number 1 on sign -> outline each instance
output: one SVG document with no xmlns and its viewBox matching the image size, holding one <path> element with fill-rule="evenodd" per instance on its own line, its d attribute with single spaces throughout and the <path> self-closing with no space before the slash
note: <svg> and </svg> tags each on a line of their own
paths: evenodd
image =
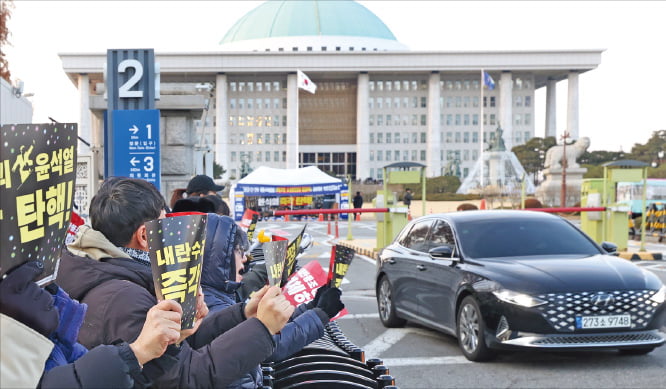
<svg viewBox="0 0 666 389">
<path fill-rule="evenodd" d="M 152 137 L 152 126 L 151 124 L 147 124 L 146 126 L 148 131 L 148 139 L 151 139 Z"/>
</svg>

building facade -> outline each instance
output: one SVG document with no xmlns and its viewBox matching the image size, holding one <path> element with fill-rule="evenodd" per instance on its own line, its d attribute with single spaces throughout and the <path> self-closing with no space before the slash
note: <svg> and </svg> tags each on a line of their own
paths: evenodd
<svg viewBox="0 0 666 389">
<path fill-rule="evenodd" d="M 224 180 L 236 181 L 247 167 L 266 166 L 280 168 L 293 168 L 313 165 L 340 176 L 350 175 L 357 179 L 382 179 L 382 167 L 395 162 L 409 161 L 426 164 L 428 177 L 451 173 L 466 177 L 485 146 L 492 141 L 498 127 L 502 128 L 507 149 L 525 142 L 535 136 L 535 90 L 546 87 L 546 136 L 555 136 L 557 125 L 555 118 L 557 81 L 568 80 L 567 128 L 573 139 L 578 139 L 578 80 L 579 74 L 597 68 L 603 50 L 496 51 L 408 51 L 377 17 L 356 2 L 269 1 L 250 12 L 233 26 L 222 40 L 219 52 L 155 53 L 160 66 L 161 97 L 155 106 L 161 110 L 163 192 L 167 193 L 184 182 L 212 158 L 226 170 Z M 103 114 L 105 109 L 103 75 L 106 52 L 60 54 L 64 70 L 79 89 L 81 96 L 81 130 L 99 147 L 103 138 Z M 296 70 L 304 71 L 318 87 L 314 95 L 298 89 Z M 481 71 L 487 71 L 495 81 L 494 90 L 483 89 Z M 343 23 L 344 17 L 356 19 L 357 23 Z M 293 23 L 295 19 L 313 21 L 309 23 Z M 355 25 L 365 25 L 366 29 L 352 30 Z M 271 29 L 255 28 L 268 25 Z"/>
</svg>

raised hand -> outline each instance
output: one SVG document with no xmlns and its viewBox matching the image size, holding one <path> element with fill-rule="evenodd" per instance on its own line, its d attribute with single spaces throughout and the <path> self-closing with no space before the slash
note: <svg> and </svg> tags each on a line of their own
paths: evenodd
<svg viewBox="0 0 666 389">
<path fill-rule="evenodd" d="M 264 324 L 271 334 L 275 334 L 281 330 L 288 321 L 295 309 L 284 296 L 278 286 L 270 286 L 264 293 L 258 305 L 257 314 L 257 318 Z"/>
<path fill-rule="evenodd" d="M 256 316 L 259 303 L 269 288 L 267 284 L 263 288 L 257 291 L 252 294 L 250 300 L 245 304 L 244 312 L 246 319 Z"/>
<path fill-rule="evenodd" d="M 164 353 L 169 345 L 179 342 L 181 335 L 180 326 L 181 328 L 182 309 L 179 303 L 173 300 L 163 300 L 151 308 L 147 313 L 143 328 L 139 336 L 130 346 L 140 364 L 143 365 L 153 359 L 158 358 Z"/>
<path fill-rule="evenodd" d="M 59 320 L 59 313 L 54 307 L 54 299 L 50 293 L 37 285 L 34 280 L 43 270 L 43 263 L 35 260 L 25 263 L 10 271 L 0 283 L 0 312 L 20 322 L 47 337 L 58 328 Z"/>
<path fill-rule="evenodd" d="M 340 298 L 342 293 L 340 289 L 336 288 L 330 288 L 322 293 L 320 297 L 318 302 L 317 307 L 321 309 L 331 318 L 335 317 L 341 310 L 345 307 Z"/>
</svg>

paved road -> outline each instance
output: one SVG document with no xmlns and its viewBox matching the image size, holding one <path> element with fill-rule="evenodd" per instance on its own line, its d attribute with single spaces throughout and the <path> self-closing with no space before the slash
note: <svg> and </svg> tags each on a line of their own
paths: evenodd
<svg viewBox="0 0 666 389">
<path fill-rule="evenodd" d="M 374 260 L 357 255 L 352 264 L 343 286 L 343 300 L 351 314 L 339 320 L 340 326 L 347 337 L 366 351 L 366 358 L 382 358 L 397 380 L 397 385 L 402 388 L 574 388 L 602 388 L 613 387 L 652 388 L 663 387 L 666 365 L 666 345 L 645 356 L 621 356 L 613 352 L 558 353 L 530 352 L 517 352 L 501 355 L 494 361 L 487 363 L 472 363 L 466 360 L 460 352 L 455 338 L 408 322 L 404 328 L 390 329 L 384 328 L 378 318 L 374 288 L 375 265 Z M 318 260 L 326 270 L 331 247 L 334 242 L 327 234 L 326 224 L 310 223 L 307 229 L 317 243 L 299 260 L 302 265 L 311 260 Z M 300 223 L 276 223 L 272 225 L 260 224 L 259 228 L 269 228 L 282 231 L 292 237 L 303 227 Z M 637 263 L 657 274 L 666 284 L 666 261 L 645 261 Z M 371 222 L 354 223 L 354 238 L 375 235 Z M 666 252 L 666 245 L 654 244 L 650 249 Z"/>
</svg>

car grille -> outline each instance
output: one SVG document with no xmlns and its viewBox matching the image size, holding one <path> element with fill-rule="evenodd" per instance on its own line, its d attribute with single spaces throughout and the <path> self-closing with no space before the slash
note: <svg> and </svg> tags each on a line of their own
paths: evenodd
<svg viewBox="0 0 666 389">
<path fill-rule="evenodd" d="M 647 326 L 659 304 L 648 299 L 655 293 L 651 290 L 638 290 L 636 291 L 611 291 L 564 293 L 555 293 L 539 295 L 537 297 L 549 303 L 537 307 L 549 323 L 558 331 L 571 332 L 575 331 L 575 317 L 583 315 L 585 316 L 631 314 L 631 329 L 642 329 Z M 604 299 L 598 299 L 601 295 Z"/>
<path fill-rule="evenodd" d="M 549 336 L 533 341 L 532 344 L 537 345 L 585 345 L 606 344 L 621 345 L 625 343 L 633 345 L 637 343 L 649 343 L 658 342 L 663 339 L 651 333 L 644 333 L 628 334 L 624 334 L 596 335 L 580 335 L 558 336 Z"/>
</svg>

